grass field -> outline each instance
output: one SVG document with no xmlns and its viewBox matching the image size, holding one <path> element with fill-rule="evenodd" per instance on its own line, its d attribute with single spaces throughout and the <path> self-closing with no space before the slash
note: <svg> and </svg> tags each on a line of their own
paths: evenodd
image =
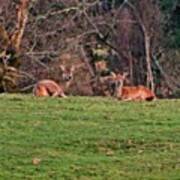
<svg viewBox="0 0 180 180">
<path fill-rule="evenodd" d="M 56 179 L 99 180 L 144 179 L 171 180 L 180 179 L 180 100 L 160 100 L 153 102 L 122 102 L 112 99 L 96 97 L 70 97 L 66 99 L 40 98 L 36 98 L 31 96 L 13 95 L 0 95 L 0 179 L 10 180 L 21 179 Z"/>
</svg>

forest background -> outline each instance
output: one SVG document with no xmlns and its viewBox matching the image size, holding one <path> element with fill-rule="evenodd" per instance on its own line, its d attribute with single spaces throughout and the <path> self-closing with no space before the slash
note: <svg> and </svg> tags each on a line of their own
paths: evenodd
<svg viewBox="0 0 180 180">
<path fill-rule="evenodd" d="M 84 86 L 92 89 L 92 80 L 98 76 L 103 76 L 111 72 L 120 73 L 127 72 L 129 73 L 127 84 L 132 85 L 142 84 L 152 89 L 160 97 L 179 97 L 180 95 L 180 26 L 180 0 L 130 0 L 128 1 L 116 0 L 34 0 L 0 0 L 0 58 L 1 62 L 0 71 L 0 88 L 1 92 L 26 92 L 31 91 L 32 87 L 38 80 L 48 78 L 59 81 L 59 71 L 57 67 L 63 63 L 79 66 L 76 70 L 76 82 L 71 94 L 85 95 L 80 90 Z M 99 71 L 96 67 L 97 62 L 107 63 L 105 67 Z M 93 95 L 99 95 L 97 91 L 93 91 Z M 78 65 L 84 64 L 82 67 Z"/>
</svg>

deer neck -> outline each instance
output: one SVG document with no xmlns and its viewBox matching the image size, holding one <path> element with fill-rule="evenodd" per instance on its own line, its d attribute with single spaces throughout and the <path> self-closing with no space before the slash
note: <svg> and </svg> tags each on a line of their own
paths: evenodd
<svg viewBox="0 0 180 180">
<path fill-rule="evenodd" d="M 122 89 L 124 85 L 124 81 L 123 80 L 119 80 L 121 81 L 117 82 L 116 93 L 116 97 L 120 98 L 122 95 Z"/>
<path fill-rule="evenodd" d="M 68 81 L 64 83 L 64 86 L 66 90 L 68 90 L 70 86 L 71 82 L 72 81 Z"/>
</svg>

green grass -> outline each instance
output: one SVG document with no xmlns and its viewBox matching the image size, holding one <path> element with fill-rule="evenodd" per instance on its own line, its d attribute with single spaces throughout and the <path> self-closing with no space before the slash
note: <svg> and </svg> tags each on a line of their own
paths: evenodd
<svg viewBox="0 0 180 180">
<path fill-rule="evenodd" d="M 13 95 L 0 95 L 0 179 L 10 180 L 21 179 L 55 179 L 100 180 L 111 180 L 128 179 L 137 180 L 146 179 L 169 180 L 180 179 L 180 100 L 160 100 L 153 102 L 121 102 L 114 99 L 95 97 L 70 97 L 66 99 L 44 98 L 36 98 L 31 96 Z M 32 160 L 37 157 L 42 161 L 37 165 L 33 165 Z"/>
</svg>

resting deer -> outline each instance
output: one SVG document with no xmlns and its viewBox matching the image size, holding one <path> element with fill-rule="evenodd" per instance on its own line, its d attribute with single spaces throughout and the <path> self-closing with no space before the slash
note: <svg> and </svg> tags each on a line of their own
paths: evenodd
<svg viewBox="0 0 180 180">
<path fill-rule="evenodd" d="M 44 80 L 42 80 L 38 82 L 35 86 L 33 90 L 33 94 L 36 96 L 41 97 L 45 96 L 60 97 L 66 97 L 66 95 L 65 95 L 63 90 L 60 85 L 58 85 L 55 81 L 46 79 Z"/>
<path fill-rule="evenodd" d="M 64 92 L 64 87 L 63 87 L 55 82 L 55 81 L 49 79 L 45 79 L 40 81 L 34 86 L 33 93 L 36 96 L 42 97 L 44 96 L 61 97 L 67 97 Z M 66 87 L 70 85 L 69 84 L 72 80 L 73 78 L 73 74 L 74 68 L 73 66 L 69 68 L 66 67 L 62 65 L 60 65 L 60 68 L 62 72 L 61 77 L 62 75 L 62 79 L 65 83 Z"/>
<path fill-rule="evenodd" d="M 150 101 L 156 99 L 156 97 L 154 93 L 149 89 L 146 87 L 142 85 L 134 86 L 124 86 L 124 81 L 127 75 L 127 73 L 122 74 L 124 75 L 118 74 L 116 75 L 115 82 L 115 96 L 119 99 L 126 101 L 138 101 L 145 100 Z"/>
</svg>

